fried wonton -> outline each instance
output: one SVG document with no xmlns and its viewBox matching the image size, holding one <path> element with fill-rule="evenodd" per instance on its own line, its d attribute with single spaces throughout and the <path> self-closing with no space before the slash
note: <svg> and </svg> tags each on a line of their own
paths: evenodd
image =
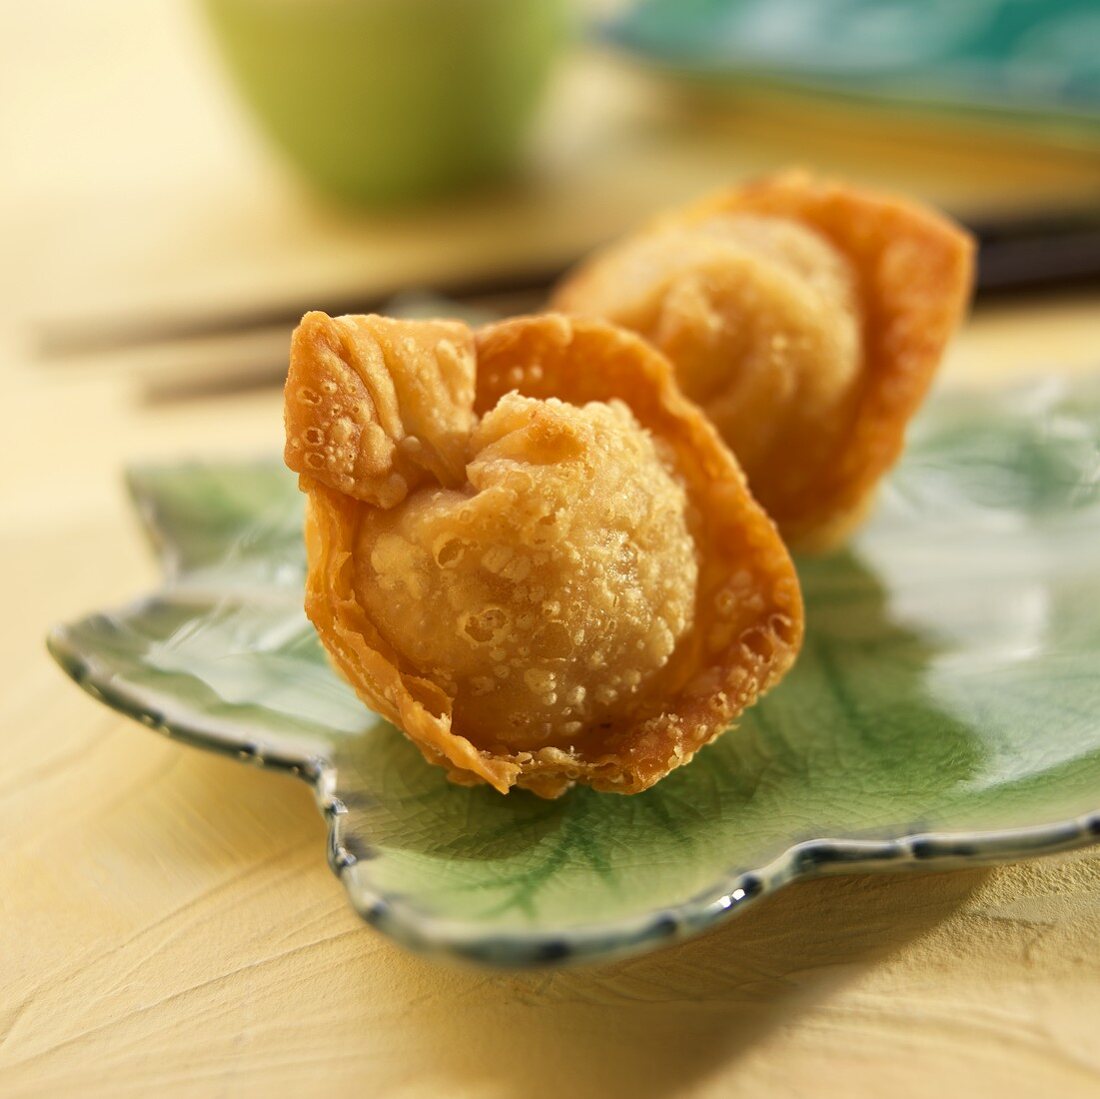
<svg viewBox="0 0 1100 1099">
<path fill-rule="evenodd" d="M 444 766 L 456 783 L 526 788 L 554 798 L 576 782 L 624 794 L 643 790 L 683 763 L 784 674 L 801 644 L 803 616 L 798 580 L 774 525 L 749 494 L 741 470 L 704 416 L 677 391 L 668 362 L 637 336 L 604 322 L 553 315 L 513 319 L 473 331 L 462 323 L 310 313 L 294 333 L 286 392 L 286 460 L 308 495 L 306 609 L 335 665 L 369 706 L 402 728 L 429 761 Z"/>
<path fill-rule="evenodd" d="M 907 423 L 921 403 L 951 335 L 966 308 L 972 283 L 973 247 L 970 236 L 942 215 L 906 200 L 861 191 L 791 172 L 718 194 L 664 216 L 596 254 L 563 279 L 551 306 L 572 314 L 603 317 L 639 333 L 670 358 L 683 393 L 699 403 L 740 460 L 754 494 L 795 549 L 823 550 L 841 541 L 866 512 L 878 481 L 900 455 Z"/>
</svg>

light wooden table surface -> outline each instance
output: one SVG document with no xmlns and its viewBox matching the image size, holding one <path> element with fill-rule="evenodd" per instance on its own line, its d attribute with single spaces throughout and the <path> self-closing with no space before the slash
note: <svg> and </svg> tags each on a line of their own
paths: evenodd
<svg viewBox="0 0 1100 1099">
<path fill-rule="evenodd" d="M 133 372 L 149 361 L 216 361 L 220 346 L 148 347 L 49 362 L 35 352 L 44 325 L 210 311 L 410 278 L 459 264 L 472 241 L 499 266 L 518 245 L 549 261 L 654 205 L 788 155 L 765 117 L 686 125 L 652 89 L 609 67 L 579 68 L 552 104 L 559 121 L 541 186 L 402 221 L 339 223 L 298 194 L 247 140 L 243 123 L 200 111 L 219 99 L 211 69 L 178 60 L 202 38 L 180 4 L 114 0 L 93 6 L 46 0 L 8 10 L 26 34 L 1 67 L 24 111 L 0 136 L 21 144 L 0 208 L 8 255 L 0 329 L 5 445 L 0 471 L 0 667 L 0 837 L 0 1096 L 313 1095 L 545 1097 L 630 1096 L 1095 1096 L 1100 1094 L 1100 853 L 1082 853 L 1003 868 L 929 876 L 834 879 L 792 887 L 703 938 L 647 957 L 589 970 L 508 974 L 446 967 L 407 954 L 358 922 L 324 860 L 324 828 L 305 786 L 168 742 L 98 706 L 66 681 L 46 656 L 41 639 L 52 621 L 133 596 L 156 578 L 122 494 L 118 471 L 127 459 L 273 450 L 280 444 L 280 396 L 272 389 L 159 404 L 145 400 Z M 981 309 L 952 352 L 943 383 L 993 384 L 1029 375 L 1100 368 L 1100 297 L 1082 295 Z M 875 171 L 920 180 L 926 194 L 1030 194 L 1037 200 L 1095 186 L 1096 164 L 1060 154 L 1011 160 L 995 149 L 978 159 L 960 146 L 933 155 L 898 143 Z M 821 142 L 803 155 L 870 164 L 857 143 Z M 87 95 L 68 103 L 54 83 L 62 68 L 87 81 Z M 105 79 L 87 58 L 134 41 Z M 262 335 L 263 354 L 286 345 L 283 331 Z M 578 127 L 560 122 L 593 96 Z M 94 128 L 128 104 L 117 127 Z"/>
</svg>

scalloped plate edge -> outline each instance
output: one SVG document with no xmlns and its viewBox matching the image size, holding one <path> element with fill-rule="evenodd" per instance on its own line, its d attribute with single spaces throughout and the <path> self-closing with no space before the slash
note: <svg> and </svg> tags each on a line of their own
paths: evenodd
<svg viewBox="0 0 1100 1099">
<path fill-rule="evenodd" d="M 475 922 L 451 920 L 423 911 L 400 897 L 375 890 L 354 871 L 361 861 L 344 844 L 346 808 L 336 793 L 337 768 L 321 755 L 281 751 L 259 743 L 231 721 L 196 720 L 185 711 L 178 711 L 157 692 L 144 690 L 114 676 L 102 663 L 77 651 L 65 626 L 54 626 L 47 638 L 47 649 L 65 673 L 90 696 L 160 734 L 246 762 L 286 772 L 304 780 L 312 789 L 328 828 L 328 860 L 358 914 L 369 924 L 413 951 L 503 967 L 550 965 L 611 960 L 675 943 L 704 931 L 761 898 L 795 882 L 825 875 L 877 871 L 942 870 L 1022 859 L 1100 844 L 1100 808 L 1075 818 L 1042 825 L 992 831 L 911 833 L 885 840 L 818 839 L 795 843 L 762 867 L 729 869 L 713 886 L 685 902 L 644 917 L 607 924 L 576 925 L 557 933 L 524 932 L 486 935 Z"/>
</svg>

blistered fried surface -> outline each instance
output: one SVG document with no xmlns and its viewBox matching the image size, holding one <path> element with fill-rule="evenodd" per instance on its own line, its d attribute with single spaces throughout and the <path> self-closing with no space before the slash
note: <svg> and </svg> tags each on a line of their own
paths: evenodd
<svg viewBox="0 0 1100 1099">
<path fill-rule="evenodd" d="M 472 439 L 467 489 L 459 491 L 420 489 L 399 508 L 369 512 L 360 527 L 355 551 L 359 600 L 394 650 L 454 698 L 454 724 L 494 750 L 530 750 L 551 744 L 566 748 L 581 742 L 597 724 L 626 709 L 667 662 L 692 623 L 697 575 L 694 545 L 685 520 L 686 493 L 659 460 L 652 441 L 623 404 L 594 403 L 579 408 L 557 401 L 537 401 L 511 392 L 483 418 Z"/>
<path fill-rule="evenodd" d="M 335 663 L 368 704 L 400 725 L 430 761 L 444 764 L 455 781 L 525 786 L 544 796 L 557 796 L 576 781 L 627 794 L 645 788 L 682 763 L 783 674 L 802 640 L 802 608 L 794 570 L 773 526 L 749 495 L 738 467 L 699 412 L 676 392 L 667 362 L 639 339 L 608 325 L 550 315 L 490 325 L 470 338 L 477 370 L 461 482 L 427 474 L 392 504 L 358 497 L 306 472 L 300 480 L 309 497 L 307 610 Z M 402 322 L 416 334 L 407 357 L 388 359 L 391 371 L 420 372 L 421 322 Z M 358 331 L 373 340 L 377 318 L 366 318 Z M 359 351 L 345 346 L 344 357 L 356 362 Z"/>
<path fill-rule="evenodd" d="M 428 480 L 450 485 L 463 483 L 466 440 L 473 425 L 474 362 L 471 336 L 466 326 L 446 321 L 431 321 L 415 327 L 381 316 L 328 317 L 321 313 L 309 313 L 295 331 L 285 395 L 286 461 L 291 470 L 309 475 L 341 493 L 387 508 L 403 499 L 411 488 Z"/>
<path fill-rule="evenodd" d="M 839 540 L 864 512 L 876 483 L 900 453 L 906 423 L 921 400 L 968 298 L 972 263 L 970 238 L 947 220 L 910 203 L 815 181 L 793 173 L 720 194 L 667 216 L 597 256 L 566 279 L 555 295 L 555 305 L 571 312 L 607 317 L 640 333 L 671 357 L 684 390 L 699 402 L 738 455 L 755 493 L 789 539 L 805 548 L 823 548 Z"/>
</svg>

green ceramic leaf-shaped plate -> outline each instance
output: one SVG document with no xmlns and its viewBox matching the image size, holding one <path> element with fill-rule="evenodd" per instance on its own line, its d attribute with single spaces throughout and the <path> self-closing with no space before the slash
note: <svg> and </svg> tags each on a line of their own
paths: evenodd
<svg viewBox="0 0 1100 1099">
<path fill-rule="evenodd" d="M 652 790 L 629 798 L 578 789 L 556 802 L 451 786 L 393 728 L 365 710 L 331 670 L 302 611 L 301 501 L 293 478 L 275 462 L 138 469 L 130 487 L 165 564 L 165 587 L 131 607 L 87 617 L 53 632 L 49 647 L 64 669 L 94 696 L 170 736 L 293 772 L 312 784 L 330 826 L 330 860 L 364 918 L 409 946 L 508 965 L 603 956 L 651 947 L 700 930 L 773 889 L 810 874 L 995 861 L 1084 844 L 1100 838 L 1100 383 L 1071 388 L 1050 384 L 993 396 L 955 395 L 934 402 L 916 426 L 906 458 L 884 490 L 875 516 L 847 553 L 800 563 L 809 619 L 805 648 L 793 673 L 731 732 Z"/>
</svg>

